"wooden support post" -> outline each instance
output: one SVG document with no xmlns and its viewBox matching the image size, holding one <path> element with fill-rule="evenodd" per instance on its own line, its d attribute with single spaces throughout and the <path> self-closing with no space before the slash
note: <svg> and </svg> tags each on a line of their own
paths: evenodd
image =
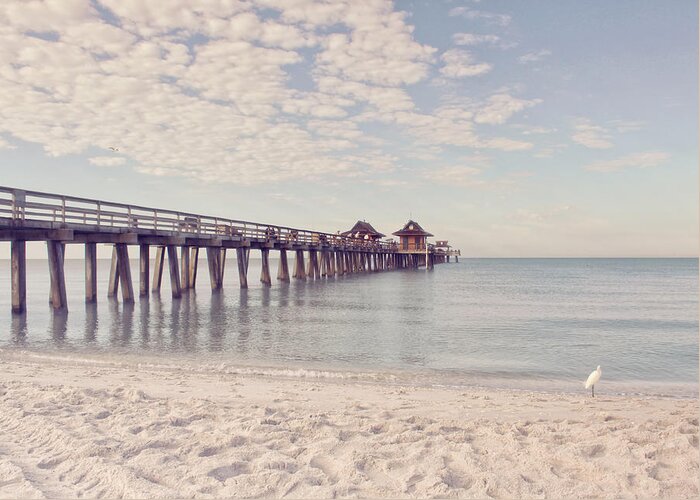
<svg viewBox="0 0 700 500">
<path fill-rule="evenodd" d="M 96 243 L 86 243 L 84 248 L 85 256 L 85 303 L 94 303 L 97 299 L 97 247 Z"/>
<path fill-rule="evenodd" d="M 64 245 L 59 241 L 48 240 L 47 243 L 51 289 L 51 303 L 55 311 L 59 310 L 67 311 L 67 305 L 65 281 L 64 266 Z"/>
<path fill-rule="evenodd" d="M 226 259 L 226 248 L 220 248 L 218 252 L 219 252 L 218 265 L 218 277 L 220 285 L 220 288 L 223 288 L 224 273 L 225 269 Z M 246 272 L 247 270 L 247 257 L 248 253 L 246 253 Z M 248 250 L 245 251 L 248 252 Z"/>
<path fill-rule="evenodd" d="M 455 257 L 455 263 L 459 263 L 459 258 L 456 254 Z"/>
<path fill-rule="evenodd" d="M 164 260 L 165 247 L 159 245 L 156 250 L 155 266 L 152 284 L 152 293 L 159 293 L 161 288 Z"/>
<path fill-rule="evenodd" d="M 186 246 L 182 246 L 180 251 L 181 265 L 180 271 L 181 275 L 180 283 L 183 291 L 187 291 L 191 288 L 190 283 L 190 248 Z"/>
<path fill-rule="evenodd" d="M 260 281 L 267 286 L 271 286 L 271 279 L 269 267 L 269 248 L 261 248 L 261 256 L 262 260 Z"/>
<path fill-rule="evenodd" d="M 119 282 L 119 278 L 118 255 L 116 245 L 113 246 L 111 261 L 110 272 L 108 283 L 107 297 L 117 297 Z"/>
<path fill-rule="evenodd" d="M 26 242 L 22 240 L 13 240 L 11 243 L 11 280 L 12 314 L 23 314 L 26 310 Z"/>
<path fill-rule="evenodd" d="M 122 290 L 123 303 L 134 303 L 134 296 L 128 252 L 127 244 L 119 243 L 115 245 L 117 253 L 117 260 L 119 279 Z"/>
<path fill-rule="evenodd" d="M 337 274 L 335 255 L 335 252 L 332 250 L 327 253 L 328 262 L 329 266 L 329 271 L 331 276 L 336 276 Z"/>
<path fill-rule="evenodd" d="M 327 252 L 321 249 L 320 254 L 320 273 L 321 277 L 326 277 L 328 273 L 327 264 L 327 260 L 326 256 Z"/>
<path fill-rule="evenodd" d="M 190 287 L 194 289 L 196 287 L 196 283 L 198 263 L 199 247 L 192 247 L 191 250 L 190 260 L 189 275 L 189 283 Z"/>
<path fill-rule="evenodd" d="M 338 251 L 334 251 L 332 255 L 333 261 L 334 259 L 334 265 L 335 273 L 338 277 L 339 276 L 343 274 L 342 266 L 341 268 L 339 257 L 340 252 Z"/>
<path fill-rule="evenodd" d="M 318 254 L 318 252 L 314 251 L 313 261 L 314 267 L 314 275 L 315 279 L 319 279 L 321 278 L 320 265 Z"/>
<path fill-rule="evenodd" d="M 247 255 L 246 248 L 236 248 L 237 257 L 237 261 L 239 274 L 240 288 L 248 288 L 247 277 L 247 268 L 248 270 Z"/>
<path fill-rule="evenodd" d="M 299 279 L 306 279 L 305 267 L 304 258 L 304 254 L 303 250 L 296 250 L 296 254 L 294 272 L 294 278 Z"/>
<path fill-rule="evenodd" d="M 290 280 L 289 274 L 287 254 L 285 249 L 280 249 L 280 255 L 278 268 L 277 279 L 284 282 L 289 282 Z"/>
<path fill-rule="evenodd" d="M 150 268 L 150 248 L 148 244 L 141 244 L 139 248 L 140 252 L 139 259 L 140 266 L 139 267 L 139 293 L 140 297 L 148 296 L 149 290 Z"/>
<path fill-rule="evenodd" d="M 175 300 L 181 298 L 181 291 L 180 274 L 178 264 L 177 246 L 173 245 L 168 245 L 167 248 L 168 259 L 170 279 L 171 284 L 172 296 Z"/>
<path fill-rule="evenodd" d="M 306 273 L 309 279 L 313 279 L 314 277 L 313 257 L 315 253 L 315 250 L 309 250 L 308 253 L 308 261 Z"/>
<path fill-rule="evenodd" d="M 220 267 L 219 260 L 221 256 L 220 249 L 216 248 L 212 248 L 208 247 L 206 250 L 207 254 L 207 260 L 209 271 L 211 285 L 212 291 L 220 290 L 222 286 L 219 273 Z"/>
</svg>

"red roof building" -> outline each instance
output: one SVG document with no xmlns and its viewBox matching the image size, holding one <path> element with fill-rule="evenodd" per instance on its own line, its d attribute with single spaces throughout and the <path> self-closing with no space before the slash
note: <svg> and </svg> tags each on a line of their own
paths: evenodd
<svg viewBox="0 0 700 500">
<path fill-rule="evenodd" d="M 402 229 L 391 234 L 400 237 L 399 249 L 404 250 L 425 250 L 427 246 L 427 238 L 434 235 L 426 231 L 416 222 L 412 220 L 409 220 Z"/>
</svg>

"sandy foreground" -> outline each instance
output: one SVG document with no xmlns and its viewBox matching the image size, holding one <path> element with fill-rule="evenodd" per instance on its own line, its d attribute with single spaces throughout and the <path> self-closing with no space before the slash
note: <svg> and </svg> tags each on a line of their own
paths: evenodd
<svg viewBox="0 0 700 500">
<path fill-rule="evenodd" d="M 76 497 L 284 497 L 297 498 L 320 497 L 528 497 L 696 497 L 698 493 L 698 400 L 605 396 L 602 384 L 597 397 L 494 390 L 435 388 L 328 377 L 322 379 L 133 364 L 59 359 L 12 352 L 0 352 L 0 498 Z"/>
</svg>

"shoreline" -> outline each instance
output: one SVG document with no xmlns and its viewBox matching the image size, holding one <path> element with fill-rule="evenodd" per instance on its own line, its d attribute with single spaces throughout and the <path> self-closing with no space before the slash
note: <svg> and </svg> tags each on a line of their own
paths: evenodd
<svg viewBox="0 0 700 500">
<path fill-rule="evenodd" d="M 367 366 L 346 366 L 332 365 L 315 362 L 285 361 L 274 362 L 230 359 L 226 357 L 202 359 L 198 356 L 192 356 L 173 353 L 166 360 L 151 354 L 137 355 L 132 352 L 109 352 L 72 350 L 63 352 L 54 350 L 4 348 L 0 347 L 0 361 L 41 362 L 53 362 L 69 365 L 99 366 L 159 370 L 176 370 L 186 373 L 215 373 L 233 375 L 268 377 L 284 379 L 327 380 L 342 380 L 360 383 L 397 385 L 460 390 L 531 392 L 556 395 L 585 396 L 589 393 L 583 388 L 584 380 L 558 379 L 539 377 L 522 378 L 519 374 L 498 376 L 487 373 L 446 370 L 395 368 L 377 369 Z M 699 399 L 699 388 L 698 383 L 631 380 L 609 380 L 605 377 L 595 392 L 606 397 L 622 396 L 627 397 L 683 399 Z"/>
<path fill-rule="evenodd" d="M 228 497 L 423 497 L 446 496 L 473 497 L 695 497 L 698 493 L 698 399 L 577 395 L 489 389 L 431 387 L 351 379 L 293 377 L 190 370 L 185 367 L 150 367 L 121 360 L 110 364 L 34 358 L 1 352 L 0 363 L 0 497 Z"/>
</svg>

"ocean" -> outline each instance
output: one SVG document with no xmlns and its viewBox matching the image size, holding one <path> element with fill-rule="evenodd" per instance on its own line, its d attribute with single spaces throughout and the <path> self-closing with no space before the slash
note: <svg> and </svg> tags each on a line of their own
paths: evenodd
<svg viewBox="0 0 700 500">
<path fill-rule="evenodd" d="M 582 382 L 597 365 L 602 365 L 603 377 L 596 392 L 689 396 L 698 395 L 698 259 L 463 259 L 458 263 L 436 265 L 435 271 L 407 270 L 359 274 L 314 281 L 275 282 L 276 262 L 272 261 L 273 287 L 265 288 L 258 281 L 260 262 L 251 258 L 248 290 L 239 289 L 235 257 L 227 260 L 223 292 L 211 294 L 206 258 L 200 258 L 197 288 L 172 301 L 166 266 L 161 293 L 130 306 L 106 297 L 109 260 L 98 260 L 98 304 L 84 304 L 84 261 L 66 260 L 69 313 L 53 314 L 48 302 L 49 278 L 46 260 L 29 260 L 27 274 L 27 314 L 14 317 L 10 312 L 10 261 L 0 261 L 0 348 L 36 355 L 140 360 L 146 363 L 168 363 L 212 369 L 234 369 L 306 376 L 379 377 L 391 381 L 409 380 L 413 383 L 572 392 L 582 391 Z M 138 295 L 138 271 L 135 265 L 132 271 Z"/>
</svg>

